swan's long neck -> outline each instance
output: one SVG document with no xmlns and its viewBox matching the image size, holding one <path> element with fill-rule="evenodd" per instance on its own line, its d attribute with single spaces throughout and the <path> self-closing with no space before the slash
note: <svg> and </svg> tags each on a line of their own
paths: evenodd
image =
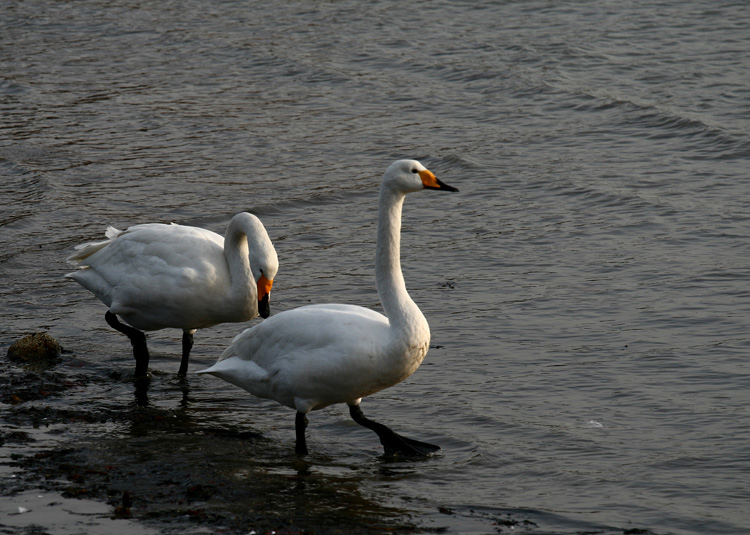
<svg viewBox="0 0 750 535">
<path fill-rule="evenodd" d="M 381 189 L 379 205 L 379 215 L 376 254 L 375 268 L 378 293 L 383 307 L 393 330 L 412 333 L 416 330 L 426 330 L 429 338 L 429 328 L 425 319 L 420 310 L 410 297 L 407 291 L 401 267 L 400 258 L 401 215 L 405 194 L 385 187 Z"/>
<path fill-rule="evenodd" d="M 245 299 L 250 298 L 254 301 L 256 297 L 257 289 L 251 270 L 249 256 L 248 231 L 242 218 L 236 216 L 230 221 L 225 235 L 224 252 L 228 265 L 231 282 L 231 296 L 241 296 Z"/>
</svg>

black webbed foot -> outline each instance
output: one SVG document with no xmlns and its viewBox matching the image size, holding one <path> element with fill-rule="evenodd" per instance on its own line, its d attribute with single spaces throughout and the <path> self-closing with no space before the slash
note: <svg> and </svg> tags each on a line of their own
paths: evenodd
<svg viewBox="0 0 750 535">
<path fill-rule="evenodd" d="M 439 446 L 404 437 L 394 432 L 386 426 L 365 417 L 359 405 L 350 405 L 350 414 L 357 423 L 372 430 L 377 434 L 384 449 L 386 456 L 396 456 L 401 455 L 405 456 L 418 457 L 427 456 L 440 450 Z"/>
</svg>

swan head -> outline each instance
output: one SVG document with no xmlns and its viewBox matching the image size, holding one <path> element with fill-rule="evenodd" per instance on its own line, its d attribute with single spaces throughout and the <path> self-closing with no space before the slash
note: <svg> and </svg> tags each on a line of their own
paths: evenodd
<svg viewBox="0 0 750 535">
<path fill-rule="evenodd" d="M 270 292 L 279 267 L 278 256 L 265 228 L 256 216 L 246 213 L 242 213 L 235 216 L 242 224 L 248 243 L 250 269 L 257 286 L 258 312 L 261 317 L 266 318 L 270 315 Z"/>
<path fill-rule="evenodd" d="M 439 180 L 433 173 L 425 168 L 419 161 L 413 160 L 398 160 L 389 166 L 383 177 L 383 186 L 387 187 L 407 193 L 417 191 L 424 189 L 433 189 L 446 191 L 457 192 L 458 189 L 448 185 Z"/>
<path fill-rule="evenodd" d="M 275 250 L 272 246 L 269 250 L 253 255 L 255 258 L 251 259 L 251 269 L 257 285 L 258 311 L 259 315 L 263 318 L 267 318 L 270 314 L 270 295 L 273 282 L 278 270 L 278 260 Z"/>
</svg>

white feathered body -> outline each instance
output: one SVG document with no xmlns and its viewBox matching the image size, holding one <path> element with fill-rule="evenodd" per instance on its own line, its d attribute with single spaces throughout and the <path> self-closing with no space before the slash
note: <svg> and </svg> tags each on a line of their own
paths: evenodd
<svg viewBox="0 0 750 535">
<path fill-rule="evenodd" d="M 339 304 L 323 304 L 306 306 L 280 313 L 238 335 L 213 367 L 198 373 L 210 373 L 246 390 L 255 396 L 271 399 L 304 413 L 336 403 L 358 403 L 359 399 L 401 382 L 416 370 L 426 355 L 430 337 L 427 322 L 417 308 L 408 337 L 402 329 L 391 329 L 387 318 L 379 313 L 359 306 Z"/>
<path fill-rule="evenodd" d="M 375 259 L 376 286 L 385 315 L 357 306 L 341 304 L 311 305 L 283 312 L 238 335 L 216 364 L 197 373 L 210 373 L 238 386 L 259 397 L 269 398 L 303 413 L 337 403 L 359 404 L 361 398 L 401 382 L 412 374 L 422 362 L 428 350 L 430 338 L 429 326 L 424 316 L 408 294 L 400 264 L 401 211 L 406 193 L 425 189 L 425 179 L 437 185 L 437 179 L 418 162 L 413 160 L 401 160 L 391 165 L 384 175 L 380 192 L 377 241 Z"/>
<path fill-rule="evenodd" d="M 133 327 L 142 330 L 155 330 L 165 328 L 195 329 L 208 327 L 225 322 L 248 321 L 258 315 L 254 284 L 248 284 L 247 292 L 232 293 L 232 282 L 224 249 L 224 237 L 202 228 L 172 224 L 153 223 L 133 226 L 124 231 L 109 227 L 106 234 L 108 240 L 82 245 L 68 260 L 84 268 L 67 275 L 92 292 L 116 314 Z M 247 243 L 244 254 L 247 258 Z"/>
</svg>

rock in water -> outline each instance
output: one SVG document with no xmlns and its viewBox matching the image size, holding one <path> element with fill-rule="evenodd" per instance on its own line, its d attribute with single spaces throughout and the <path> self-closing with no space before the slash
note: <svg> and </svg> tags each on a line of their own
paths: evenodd
<svg viewBox="0 0 750 535">
<path fill-rule="evenodd" d="M 60 359 L 62 350 L 60 344 L 53 338 L 45 333 L 34 333 L 23 337 L 11 345 L 7 354 L 8 358 L 26 364 L 36 366 L 49 366 L 54 364 Z"/>
</svg>

